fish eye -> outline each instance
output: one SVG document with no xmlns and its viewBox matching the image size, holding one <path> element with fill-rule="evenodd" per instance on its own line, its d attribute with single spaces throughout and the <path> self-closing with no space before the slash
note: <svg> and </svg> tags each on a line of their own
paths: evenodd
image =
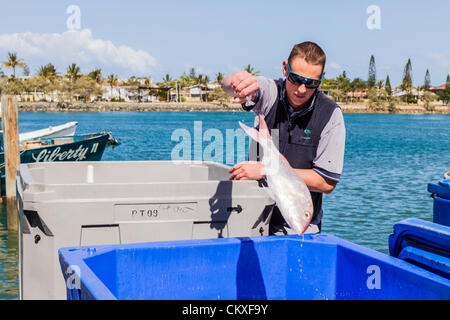
<svg viewBox="0 0 450 320">
<path fill-rule="evenodd" d="M 311 215 L 312 214 L 308 211 L 304 211 L 305 218 L 309 219 Z"/>
</svg>

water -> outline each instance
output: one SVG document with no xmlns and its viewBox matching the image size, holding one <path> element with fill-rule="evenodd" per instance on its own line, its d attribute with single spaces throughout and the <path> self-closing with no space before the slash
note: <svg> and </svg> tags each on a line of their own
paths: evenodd
<svg viewBox="0 0 450 320">
<path fill-rule="evenodd" d="M 324 196 L 324 217 L 322 223 L 322 231 L 348 240 L 384 253 L 388 253 L 388 236 L 392 231 L 393 224 L 409 216 L 432 221 L 432 201 L 427 190 L 427 182 L 441 180 L 444 172 L 450 170 L 450 115 L 393 115 L 345 114 L 347 137 L 344 170 L 340 183 L 332 194 Z M 181 140 L 171 140 L 173 132 L 177 129 L 184 129 L 190 133 L 192 140 L 202 138 L 194 135 L 194 121 L 201 121 L 203 134 L 214 127 L 222 132 L 225 144 L 226 129 L 239 129 L 238 121 L 242 121 L 248 125 L 253 124 L 253 115 L 249 113 L 202 113 L 180 112 L 169 113 L 163 112 L 139 113 L 127 112 L 95 113 L 46 113 L 28 112 L 19 114 L 20 132 L 34 130 L 71 121 L 79 121 L 78 133 L 96 132 L 105 129 L 111 132 L 123 144 L 114 149 L 107 148 L 102 160 L 170 160 L 172 150 Z M 6 230 L 6 212 L 0 212 L 0 299 L 15 299 L 18 295 L 17 264 L 17 235 Z M 192 143 L 193 157 L 199 157 L 202 150 L 197 151 Z M 203 151 L 212 143 L 205 139 L 203 143 Z M 226 161 L 225 148 L 221 160 L 227 164 L 233 164 Z M 239 160 L 235 154 L 233 163 Z"/>
</svg>

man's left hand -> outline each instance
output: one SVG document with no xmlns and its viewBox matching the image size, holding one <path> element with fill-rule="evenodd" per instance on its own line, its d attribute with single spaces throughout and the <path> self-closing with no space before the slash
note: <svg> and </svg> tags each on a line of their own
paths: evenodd
<svg viewBox="0 0 450 320">
<path fill-rule="evenodd" d="M 261 162 L 253 161 L 246 161 L 248 162 L 243 162 L 235 165 L 229 170 L 230 174 L 229 180 L 259 180 L 265 177 L 265 171 L 263 166 Z"/>
</svg>

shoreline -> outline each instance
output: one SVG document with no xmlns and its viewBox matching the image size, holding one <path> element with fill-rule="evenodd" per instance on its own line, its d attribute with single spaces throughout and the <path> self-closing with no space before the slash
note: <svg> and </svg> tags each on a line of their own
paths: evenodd
<svg viewBox="0 0 450 320">
<path fill-rule="evenodd" d="M 104 102 L 86 103 L 80 102 L 66 103 L 44 102 L 19 102 L 18 107 L 19 111 L 26 112 L 115 112 L 119 111 L 126 112 L 247 112 L 241 108 L 240 104 L 221 105 L 217 103 L 200 102 L 188 103 L 169 103 L 165 102 L 151 103 L 117 102 Z M 399 105 L 392 114 L 450 114 L 450 106 L 435 106 L 433 111 L 426 110 L 423 106 L 413 105 Z M 388 110 L 375 110 L 363 105 L 352 105 L 340 104 L 343 113 L 358 113 L 381 114 L 389 114 Z"/>
</svg>

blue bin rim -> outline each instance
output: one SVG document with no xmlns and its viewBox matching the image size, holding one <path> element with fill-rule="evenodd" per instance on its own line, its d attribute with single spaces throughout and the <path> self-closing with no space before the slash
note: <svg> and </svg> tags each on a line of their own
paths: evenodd
<svg viewBox="0 0 450 320">
<path fill-rule="evenodd" d="M 442 198 L 449 199 L 450 199 L 450 179 L 446 179 L 436 182 L 432 182 L 428 183 L 428 185 L 427 189 L 429 193 L 435 194 Z"/>
<path fill-rule="evenodd" d="M 399 255 L 402 248 L 402 243 L 405 237 L 418 241 L 422 244 L 431 248 L 436 248 L 434 249 L 449 251 L 450 247 L 450 227 L 416 218 L 407 218 L 395 224 L 393 228 L 394 233 L 389 236 L 389 249 L 390 255 L 396 257 Z"/>
<path fill-rule="evenodd" d="M 71 265 L 77 265 L 78 269 L 73 270 L 79 278 L 81 286 L 87 289 L 98 299 L 105 300 L 117 300 L 117 297 L 113 294 L 87 265 L 84 260 L 88 258 L 116 250 L 160 248 L 189 247 L 202 245 L 207 246 L 212 245 L 217 246 L 233 244 L 239 244 L 246 242 L 285 241 L 308 242 L 339 246 L 371 256 L 387 264 L 400 266 L 405 272 L 412 273 L 420 277 L 426 278 L 430 281 L 444 283 L 450 288 L 450 281 L 435 274 L 406 262 L 402 260 L 354 243 L 330 234 L 322 233 L 299 236 L 297 235 L 275 236 L 267 236 L 232 238 L 205 239 L 195 240 L 185 240 L 137 243 L 116 245 L 83 246 L 75 247 L 67 247 L 58 249 L 60 263 L 63 270 Z M 91 280 L 87 283 L 82 279 L 87 276 Z"/>
</svg>

